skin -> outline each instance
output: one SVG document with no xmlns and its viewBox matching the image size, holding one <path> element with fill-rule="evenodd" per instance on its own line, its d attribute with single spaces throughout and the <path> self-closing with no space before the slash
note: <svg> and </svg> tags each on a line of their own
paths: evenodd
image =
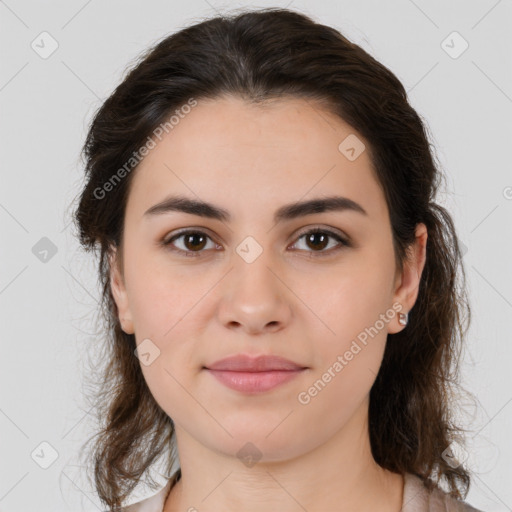
<svg viewBox="0 0 512 512">
<path fill-rule="evenodd" d="M 352 127 L 310 101 L 293 98 L 271 102 L 262 109 L 232 96 L 199 102 L 147 155 L 134 174 L 126 209 L 122 267 L 115 251 L 111 260 L 111 284 L 123 331 L 135 334 L 137 345 L 148 337 L 161 354 L 149 365 L 140 368 L 156 401 L 175 423 L 182 477 L 165 502 L 165 512 L 190 510 L 245 511 L 279 510 L 283 512 L 355 511 L 399 511 L 402 505 L 403 478 L 378 466 L 371 454 L 368 429 L 369 394 L 382 361 L 387 335 L 403 329 L 396 314 L 309 403 L 301 404 L 297 397 L 325 373 L 366 327 L 370 327 L 397 302 L 408 312 L 414 306 L 425 261 L 427 234 L 424 224 L 417 225 L 416 241 L 402 270 L 396 267 L 388 209 L 366 150 L 351 162 L 337 147 L 351 133 L 370 146 Z M 226 388 L 202 367 L 236 353 L 279 355 L 309 367 L 294 379 L 270 391 L 251 396 Z M 318 213 L 274 224 L 273 212 L 283 205 L 302 200 L 334 195 L 351 198 L 366 210 L 367 216 L 350 210 Z M 171 193 L 211 202 L 229 211 L 234 218 L 228 223 L 174 211 L 148 218 L 143 213 Z M 201 254 L 197 257 L 180 255 L 158 243 L 182 228 L 198 229 L 210 237 L 202 244 L 182 237 L 174 241 L 174 247 Z M 336 250 L 340 243 L 332 237 L 323 245 L 300 234 L 316 226 L 344 234 L 354 245 Z M 264 252 L 249 264 L 235 250 L 247 236 L 253 236 Z M 258 463 L 248 468 L 236 454 L 249 441 L 262 453 Z"/>
</svg>

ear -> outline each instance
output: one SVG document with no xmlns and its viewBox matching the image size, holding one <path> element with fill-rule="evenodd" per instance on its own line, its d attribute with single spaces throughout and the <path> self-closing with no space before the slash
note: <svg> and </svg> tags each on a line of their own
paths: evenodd
<svg viewBox="0 0 512 512">
<path fill-rule="evenodd" d="M 109 251 L 110 284 L 113 297 L 117 306 L 121 327 L 124 332 L 128 334 L 134 334 L 134 331 L 132 315 L 129 307 L 127 294 L 124 282 L 124 278 L 120 269 L 121 264 L 116 248 L 111 247 Z"/>
<path fill-rule="evenodd" d="M 407 257 L 404 262 L 402 271 L 398 273 L 395 282 L 395 290 L 393 299 L 393 303 L 399 303 L 402 307 L 399 313 L 409 313 L 416 301 L 418 294 L 421 277 L 426 261 L 426 247 L 428 234 L 425 224 L 421 223 L 416 225 L 415 236 L 415 240 L 411 246 L 407 249 Z M 393 334 L 402 330 L 405 327 L 398 322 L 398 313 L 393 322 L 390 323 L 389 333 Z"/>
</svg>

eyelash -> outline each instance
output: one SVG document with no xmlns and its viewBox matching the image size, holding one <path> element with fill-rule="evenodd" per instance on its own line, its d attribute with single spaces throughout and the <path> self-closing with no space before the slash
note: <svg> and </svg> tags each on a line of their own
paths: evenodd
<svg viewBox="0 0 512 512">
<path fill-rule="evenodd" d="M 311 253 L 313 257 L 323 257 L 337 252 L 345 247 L 351 247 L 351 243 L 346 239 L 340 236 L 339 234 L 327 229 L 317 227 L 301 233 L 297 236 L 297 241 L 306 236 L 309 235 L 318 233 L 325 234 L 339 242 L 341 245 L 333 249 L 317 251 L 305 251 Z M 203 235 L 213 241 L 210 236 L 203 231 L 188 229 L 175 234 L 174 236 L 167 240 L 162 241 L 162 245 L 166 248 L 181 255 L 188 257 L 200 257 L 204 251 L 204 249 L 199 251 L 185 251 L 172 245 L 173 242 L 178 239 L 190 234 Z M 298 242 L 294 242 L 294 245 Z"/>
</svg>

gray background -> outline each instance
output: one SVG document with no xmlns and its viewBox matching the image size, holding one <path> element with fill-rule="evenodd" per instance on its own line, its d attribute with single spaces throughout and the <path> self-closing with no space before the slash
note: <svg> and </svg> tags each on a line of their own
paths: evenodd
<svg viewBox="0 0 512 512">
<path fill-rule="evenodd" d="M 512 388 L 510 319 L 512 315 L 512 247 L 510 222 L 512 218 L 512 176 L 510 158 L 512 126 L 512 6 L 510 0 L 456 1 L 395 0 L 391 2 L 366 1 L 266 2 L 247 4 L 209 0 L 124 2 L 91 0 L 45 1 L 0 1 L 0 47 L 2 52 L 0 76 L 0 143 L 1 159 L 0 218 L 1 225 L 0 308 L 2 322 L 0 388 L 0 511 L 29 511 L 99 510 L 98 501 L 81 474 L 76 452 L 92 432 L 92 413 L 83 396 L 83 366 L 97 337 L 94 321 L 99 294 L 93 257 L 81 253 L 72 231 L 69 206 L 81 186 L 82 172 L 79 154 L 92 113 L 117 85 L 126 66 L 154 41 L 204 17 L 242 6 L 289 6 L 337 28 L 391 69 L 406 86 L 412 104 L 428 124 L 441 166 L 448 175 L 448 187 L 439 199 L 453 215 L 466 253 L 464 257 L 474 314 L 462 369 L 463 385 L 478 397 L 478 408 L 465 408 L 464 426 L 470 430 L 468 464 L 475 475 L 467 501 L 486 511 L 512 510 L 512 449 L 510 438 L 512 423 Z M 41 52 L 51 50 L 51 37 L 39 35 L 46 30 L 59 45 L 54 54 L 42 59 Z M 40 466 L 50 462 L 53 448 L 59 456 L 46 470 Z M 465 39 L 469 45 L 461 55 Z"/>
</svg>

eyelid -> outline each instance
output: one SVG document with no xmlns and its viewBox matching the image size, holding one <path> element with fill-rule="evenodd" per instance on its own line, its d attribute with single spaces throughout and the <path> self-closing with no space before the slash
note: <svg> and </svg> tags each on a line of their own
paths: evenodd
<svg viewBox="0 0 512 512">
<path fill-rule="evenodd" d="M 328 234 L 332 236 L 341 238 L 343 242 L 348 245 L 351 243 L 350 238 L 341 231 L 335 228 L 319 225 L 315 225 L 311 226 L 300 229 L 298 233 L 294 234 L 294 239 L 299 238 L 304 235 L 313 232 L 320 232 Z"/>
<path fill-rule="evenodd" d="M 198 233 L 206 235 L 213 240 L 215 237 L 211 233 L 208 228 L 202 227 L 198 227 L 190 226 L 192 227 L 182 228 L 167 234 L 163 239 L 161 243 L 169 243 L 171 240 L 183 235 L 191 233 Z"/>
<path fill-rule="evenodd" d="M 164 237 L 160 243 L 165 248 L 177 253 L 180 254 L 192 255 L 193 256 L 198 255 L 198 256 L 205 252 L 204 250 L 200 251 L 185 251 L 176 247 L 173 247 L 172 242 L 173 241 L 185 235 L 190 234 L 200 234 L 204 235 L 216 245 L 220 245 L 216 241 L 215 237 L 211 235 L 208 229 L 203 227 L 186 227 L 178 230 L 169 235 Z"/>
</svg>

